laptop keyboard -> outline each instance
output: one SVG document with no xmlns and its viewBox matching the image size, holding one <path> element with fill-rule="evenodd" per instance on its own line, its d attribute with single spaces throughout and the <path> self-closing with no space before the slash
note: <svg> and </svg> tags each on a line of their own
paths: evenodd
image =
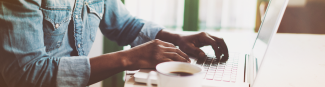
<svg viewBox="0 0 325 87">
<path fill-rule="evenodd" d="M 215 57 L 208 57 L 204 59 L 198 59 L 196 63 L 198 65 L 202 66 L 204 69 L 205 77 L 204 75 L 203 79 L 210 80 L 218 81 L 229 82 L 235 83 L 236 81 L 237 72 L 238 66 L 238 54 L 236 53 L 229 53 L 229 59 L 225 62 L 221 61 Z"/>
</svg>

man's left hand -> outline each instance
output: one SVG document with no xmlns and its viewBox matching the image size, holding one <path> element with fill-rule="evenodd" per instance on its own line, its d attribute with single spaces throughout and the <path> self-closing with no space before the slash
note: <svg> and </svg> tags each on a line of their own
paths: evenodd
<svg viewBox="0 0 325 87">
<path fill-rule="evenodd" d="M 163 30 L 159 32 L 156 37 L 158 39 L 162 39 L 162 40 L 170 42 L 176 45 L 180 47 L 178 48 L 188 55 L 200 58 L 205 58 L 206 56 L 206 54 L 200 49 L 199 48 L 203 46 L 210 45 L 211 45 L 215 52 L 215 55 L 219 60 L 221 56 L 222 57 L 221 60 L 224 61 L 228 60 L 229 55 L 227 46 L 223 39 L 223 38 L 216 37 L 204 32 L 199 33 L 190 35 L 185 35 L 173 34 L 169 32 Z M 223 57 L 222 55 L 223 53 Z"/>
</svg>

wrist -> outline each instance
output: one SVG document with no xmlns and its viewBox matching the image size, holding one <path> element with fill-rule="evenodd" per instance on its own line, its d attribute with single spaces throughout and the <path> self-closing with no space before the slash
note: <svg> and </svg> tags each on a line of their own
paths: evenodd
<svg viewBox="0 0 325 87">
<path fill-rule="evenodd" d="M 180 37 L 181 39 L 181 35 L 177 34 L 176 34 L 171 38 L 174 38 L 173 44 L 176 46 L 179 46 L 179 42 L 181 41 Z"/>
<path fill-rule="evenodd" d="M 120 51 L 119 54 L 121 60 L 120 61 L 122 65 L 125 69 L 129 69 L 131 65 L 132 67 L 133 63 L 129 56 L 127 51 L 129 50 L 123 50 L 125 51 Z"/>
<path fill-rule="evenodd" d="M 180 37 L 181 39 L 181 35 L 173 33 L 163 30 L 161 30 L 161 32 L 160 30 L 156 36 L 156 39 L 160 39 L 160 40 L 168 42 L 174 44 L 176 46 L 180 45 L 179 44 L 180 39 L 181 41 Z"/>
</svg>

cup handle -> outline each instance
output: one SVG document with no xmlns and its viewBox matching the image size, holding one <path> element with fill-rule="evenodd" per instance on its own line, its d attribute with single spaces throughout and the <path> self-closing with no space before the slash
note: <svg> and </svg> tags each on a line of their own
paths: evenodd
<svg viewBox="0 0 325 87">
<path fill-rule="evenodd" d="M 150 71 L 147 78 L 147 84 L 146 82 L 147 86 L 148 87 L 152 87 L 152 82 L 151 81 L 152 75 L 157 75 L 157 72 L 155 71 Z M 157 81 L 158 83 L 158 78 Z"/>
</svg>

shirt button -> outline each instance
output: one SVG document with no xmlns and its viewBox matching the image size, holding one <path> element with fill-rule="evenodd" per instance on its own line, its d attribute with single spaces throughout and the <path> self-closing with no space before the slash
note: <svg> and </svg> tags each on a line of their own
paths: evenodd
<svg viewBox="0 0 325 87">
<path fill-rule="evenodd" d="M 78 15 L 75 15 L 75 18 L 78 19 Z"/>
<path fill-rule="evenodd" d="M 78 46 L 79 49 L 81 47 L 79 43 Z"/>
<path fill-rule="evenodd" d="M 55 28 L 58 28 L 59 26 L 59 24 L 57 24 L 56 23 Z"/>
</svg>

